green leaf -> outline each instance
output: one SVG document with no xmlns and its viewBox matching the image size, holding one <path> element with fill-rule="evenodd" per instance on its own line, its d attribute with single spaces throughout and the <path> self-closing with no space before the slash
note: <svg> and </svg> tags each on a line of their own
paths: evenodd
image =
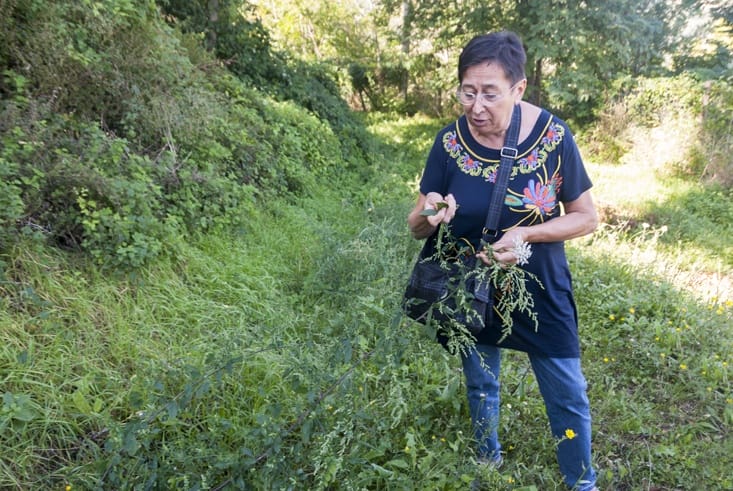
<svg viewBox="0 0 733 491">
<path fill-rule="evenodd" d="M 172 420 L 176 418 L 179 412 L 179 406 L 177 402 L 176 401 L 172 401 L 168 403 L 167 403 L 165 407 L 168 415 L 169 420 Z"/>
<path fill-rule="evenodd" d="M 394 474 L 394 472 L 384 468 L 384 467 L 380 466 L 376 464 L 372 463 L 371 465 L 372 469 L 376 470 L 378 474 L 382 477 L 386 477 L 390 476 Z"/>
<path fill-rule="evenodd" d="M 75 407 L 83 414 L 87 415 L 92 413 L 92 409 L 90 405 L 86 399 L 85 394 L 80 390 L 76 390 L 72 395 L 72 400 Z"/>
<path fill-rule="evenodd" d="M 133 433 L 127 433 L 124 438 L 123 449 L 126 453 L 126 454 L 130 456 L 134 456 L 139 449 L 140 445 Z"/>
<path fill-rule="evenodd" d="M 394 467 L 404 469 L 409 469 L 409 464 L 405 461 L 402 459 L 394 459 L 384 464 L 388 467 Z"/>
<path fill-rule="evenodd" d="M 436 215 L 439 211 L 443 209 L 448 208 L 448 203 L 444 202 L 437 202 L 434 209 L 426 209 L 420 212 L 421 217 L 422 216 L 431 216 Z"/>
</svg>

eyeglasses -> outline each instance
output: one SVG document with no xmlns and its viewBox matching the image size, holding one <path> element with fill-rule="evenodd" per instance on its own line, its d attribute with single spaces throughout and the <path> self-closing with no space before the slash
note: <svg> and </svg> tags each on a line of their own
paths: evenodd
<svg viewBox="0 0 733 491">
<path fill-rule="evenodd" d="M 504 94 L 495 92 L 479 93 L 462 91 L 458 90 L 456 93 L 456 97 L 461 104 L 466 105 L 473 105 L 477 100 L 481 100 L 482 103 L 487 106 L 491 106 L 496 104 L 513 91 L 524 79 L 522 79 L 516 83 Z"/>
</svg>

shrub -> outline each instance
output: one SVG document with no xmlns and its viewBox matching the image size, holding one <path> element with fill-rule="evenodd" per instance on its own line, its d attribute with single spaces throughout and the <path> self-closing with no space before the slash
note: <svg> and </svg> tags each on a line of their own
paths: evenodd
<svg viewBox="0 0 733 491">
<path fill-rule="evenodd" d="M 702 171 L 703 177 L 719 182 L 727 187 L 733 187 L 733 133 L 733 75 L 727 78 L 711 81 L 705 84 L 704 104 L 703 110 L 702 147 L 697 154 L 704 159 L 705 166 Z"/>
<path fill-rule="evenodd" d="M 242 83 L 255 88 L 279 100 L 291 101 L 329 124 L 333 132 L 340 137 L 343 162 L 369 162 L 373 150 L 362 120 L 353 112 L 341 96 L 335 71 L 327 66 L 292 59 L 285 53 L 278 52 L 272 49 L 269 34 L 259 21 L 247 18 L 251 7 L 248 2 L 220 1 L 213 20 L 206 1 L 185 2 L 178 0 L 159 0 L 159 4 L 169 17 L 171 24 L 178 26 L 183 32 L 194 35 L 213 52 Z"/>
<path fill-rule="evenodd" d="M 702 98 L 702 87 L 699 81 L 690 74 L 684 73 L 675 77 L 640 79 L 636 87 L 625 98 L 629 118 L 637 124 L 647 127 L 653 127 L 657 126 L 666 119 L 680 117 L 694 117 L 700 113 Z"/>
<path fill-rule="evenodd" d="M 0 157 L 5 193 L 2 199 L 7 205 L 2 214 L 4 246 L 8 246 L 19 231 L 51 240 L 53 244 L 69 248 L 86 249 L 102 264 L 114 266 L 137 266 L 157 256 L 163 249 L 162 244 L 169 241 L 175 229 L 167 224 L 160 204 L 160 188 L 152 181 L 150 170 L 153 164 L 145 157 L 131 153 L 125 140 L 111 137 L 93 124 L 76 122 L 64 116 L 49 114 L 49 107 L 37 104 L 17 104 L 5 104 L 1 113 L 10 127 L 2 129 L 3 146 Z"/>
<path fill-rule="evenodd" d="M 348 165 L 364 170 L 371 143 L 362 123 L 349 112 L 327 70 L 305 67 L 278 72 L 292 77 L 289 84 L 275 96 L 294 102 L 278 102 L 227 73 L 199 43 L 196 32 L 180 33 L 160 20 L 154 3 L 147 0 L 107 1 L 97 2 L 12 2 L 2 4 L 4 45 L 0 49 L 3 77 L 0 86 L 0 133 L 1 221 L 0 246 L 7 247 L 24 231 L 55 245 L 85 251 L 102 264 L 116 268 L 135 268 L 175 250 L 177 237 L 194 231 L 243 226 L 257 186 L 261 194 L 303 194 L 313 187 L 314 179 L 337 174 Z M 245 49 L 250 42 L 259 56 L 271 56 L 260 38 L 225 30 L 217 33 L 217 40 Z M 256 79 L 244 77 L 244 63 L 233 67 L 250 85 Z M 263 73 L 257 82 L 272 87 Z M 246 21 L 226 29 L 246 28 Z"/>
<path fill-rule="evenodd" d="M 731 136 L 733 125 L 730 115 L 733 108 L 733 92 L 730 88 L 730 80 L 699 81 L 693 74 L 684 73 L 674 77 L 647 79 L 640 79 L 631 85 L 626 81 L 619 81 L 615 99 L 599 117 L 599 122 L 580 138 L 593 157 L 606 162 L 621 162 L 627 159 L 636 159 L 654 165 L 665 166 L 668 170 L 730 186 L 733 181 L 733 164 L 730 157 L 733 146 Z"/>
</svg>

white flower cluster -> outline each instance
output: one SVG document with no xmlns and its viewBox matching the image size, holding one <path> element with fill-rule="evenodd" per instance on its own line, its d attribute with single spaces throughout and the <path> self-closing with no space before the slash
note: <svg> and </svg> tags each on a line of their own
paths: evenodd
<svg viewBox="0 0 733 491">
<path fill-rule="evenodd" d="M 514 241 L 512 251 L 517 259 L 516 264 L 520 266 L 523 265 L 528 264 L 530 258 L 532 254 L 531 245 L 517 237 Z"/>
</svg>

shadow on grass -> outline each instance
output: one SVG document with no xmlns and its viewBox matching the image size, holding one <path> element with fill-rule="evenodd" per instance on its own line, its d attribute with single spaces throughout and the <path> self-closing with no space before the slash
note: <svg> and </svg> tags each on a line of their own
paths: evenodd
<svg viewBox="0 0 733 491">
<path fill-rule="evenodd" d="M 644 204 L 640 212 L 634 216 L 625 215 L 617 210 L 603 207 L 599 210 L 603 219 L 608 223 L 622 225 L 632 232 L 645 224 L 657 227 L 666 227 L 666 232 L 659 237 L 662 244 L 690 249 L 690 254 L 702 254 L 721 261 L 725 267 L 733 270 L 733 190 L 719 187 L 698 185 L 681 192 L 674 193 L 663 202 L 651 202 Z"/>
</svg>

